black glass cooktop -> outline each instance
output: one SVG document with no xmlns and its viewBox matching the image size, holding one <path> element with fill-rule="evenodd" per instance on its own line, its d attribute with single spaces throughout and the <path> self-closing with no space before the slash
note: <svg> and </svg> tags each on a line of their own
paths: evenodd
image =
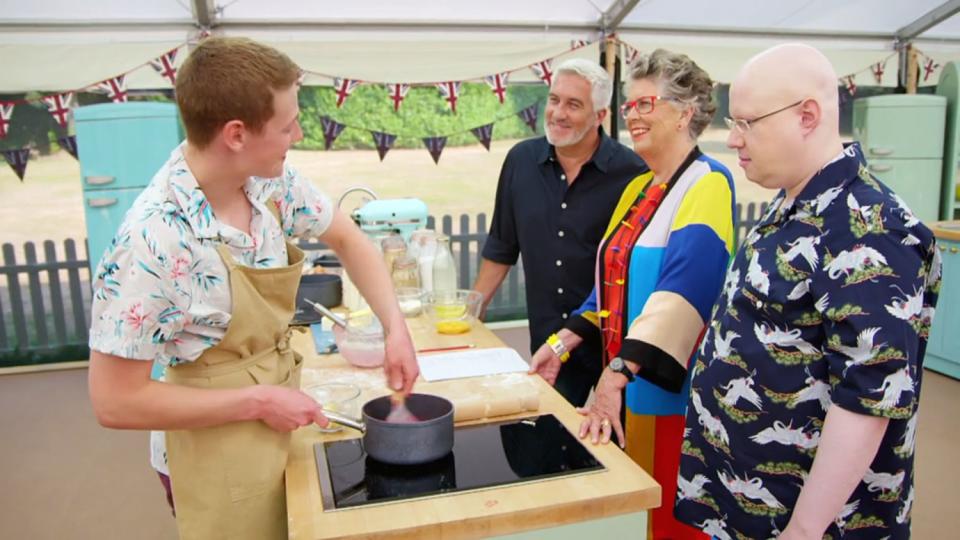
<svg viewBox="0 0 960 540">
<path fill-rule="evenodd" d="M 603 470 L 604 466 L 551 414 L 521 420 L 456 428 L 454 448 L 446 457 L 427 464 L 408 466 L 387 465 L 367 457 L 360 438 L 316 444 L 315 449 L 322 498 L 325 511 L 461 491 L 499 486 L 520 482 L 546 479 L 571 474 Z"/>
</svg>

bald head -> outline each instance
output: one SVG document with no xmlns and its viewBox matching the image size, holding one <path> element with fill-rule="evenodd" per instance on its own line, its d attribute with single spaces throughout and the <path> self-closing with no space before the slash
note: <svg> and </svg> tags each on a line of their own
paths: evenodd
<svg viewBox="0 0 960 540">
<path fill-rule="evenodd" d="M 776 46 L 762 52 L 753 57 L 745 64 L 732 84 L 731 92 L 743 90 L 751 102 L 763 110 L 770 107 L 783 105 L 804 99 L 813 99 L 819 104 L 823 117 L 821 121 L 824 128 L 838 130 L 839 116 L 839 106 L 837 88 L 837 76 L 829 60 L 818 50 L 808 45 L 794 43 Z"/>
<path fill-rule="evenodd" d="M 817 49 L 803 44 L 784 44 L 761 52 L 746 63 L 731 84 L 729 108 L 731 118 L 749 122 L 749 130 L 733 129 L 728 138 L 728 146 L 737 150 L 741 165 L 749 179 L 765 187 L 784 189 L 791 195 L 796 195 L 815 171 L 833 159 L 843 149 L 839 131 L 839 105 L 837 76 L 828 59 Z"/>
</svg>

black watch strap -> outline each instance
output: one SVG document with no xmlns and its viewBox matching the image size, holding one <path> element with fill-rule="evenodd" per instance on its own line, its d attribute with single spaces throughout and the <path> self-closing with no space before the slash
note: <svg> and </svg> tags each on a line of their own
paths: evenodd
<svg viewBox="0 0 960 540">
<path fill-rule="evenodd" d="M 623 359 L 619 357 L 615 357 L 611 362 L 608 367 L 612 370 L 618 372 L 622 374 L 627 378 L 628 382 L 634 382 L 635 376 L 631 370 L 627 367 Z"/>
</svg>

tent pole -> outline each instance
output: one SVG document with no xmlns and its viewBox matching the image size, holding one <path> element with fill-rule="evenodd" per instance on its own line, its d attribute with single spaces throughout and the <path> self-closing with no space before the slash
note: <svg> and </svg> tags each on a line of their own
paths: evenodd
<svg viewBox="0 0 960 540">
<path fill-rule="evenodd" d="M 605 67 L 612 81 L 613 86 L 613 90 L 607 116 L 603 123 L 603 127 L 610 137 L 617 141 L 619 137 L 619 122 L 617 106 L 619 101 L 619 97 L 621 85 L 620 77 L 619 60 L 617 56 L 618 44 L 614 36 L 607 36 L 601 48 L 600 64 Z"/>
<path fill-rule="evenodd" d="M 913 94 L 917 93 L 918 78 L 919 72 L 919 68 L 917 60 L 917 51 L 911 42 L 905 47 L 907 58 L 907 67 L 906 72 L 907 74 L 906 89 L 907 94 Z"/>
</svg>

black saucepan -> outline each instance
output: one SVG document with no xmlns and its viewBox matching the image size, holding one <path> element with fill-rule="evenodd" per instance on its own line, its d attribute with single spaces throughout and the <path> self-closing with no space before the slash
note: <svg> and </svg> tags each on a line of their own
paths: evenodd
<svg viewBox="0 0 960 540">
<path fill-rule="evenodd" d="M 391 396 L 385 396 L 373 399 L 362 406 L 362 421 L 334 412 L 324 411 L 324 415 L 333 422 L 359 430 L 363 433 L 363 446 L 368 456 L 383 463 L 398 465 L 409 465 L 427 463 L 446 456 L 452 450 L 454 441 L 453 428 L 454 409 L 450 401 L 438 396 L 414 393 L 406 397 L 405 406 L 421 421 L 409 423 L 389 422 L 385 420 L 391 409 Z"/>
</svg>

